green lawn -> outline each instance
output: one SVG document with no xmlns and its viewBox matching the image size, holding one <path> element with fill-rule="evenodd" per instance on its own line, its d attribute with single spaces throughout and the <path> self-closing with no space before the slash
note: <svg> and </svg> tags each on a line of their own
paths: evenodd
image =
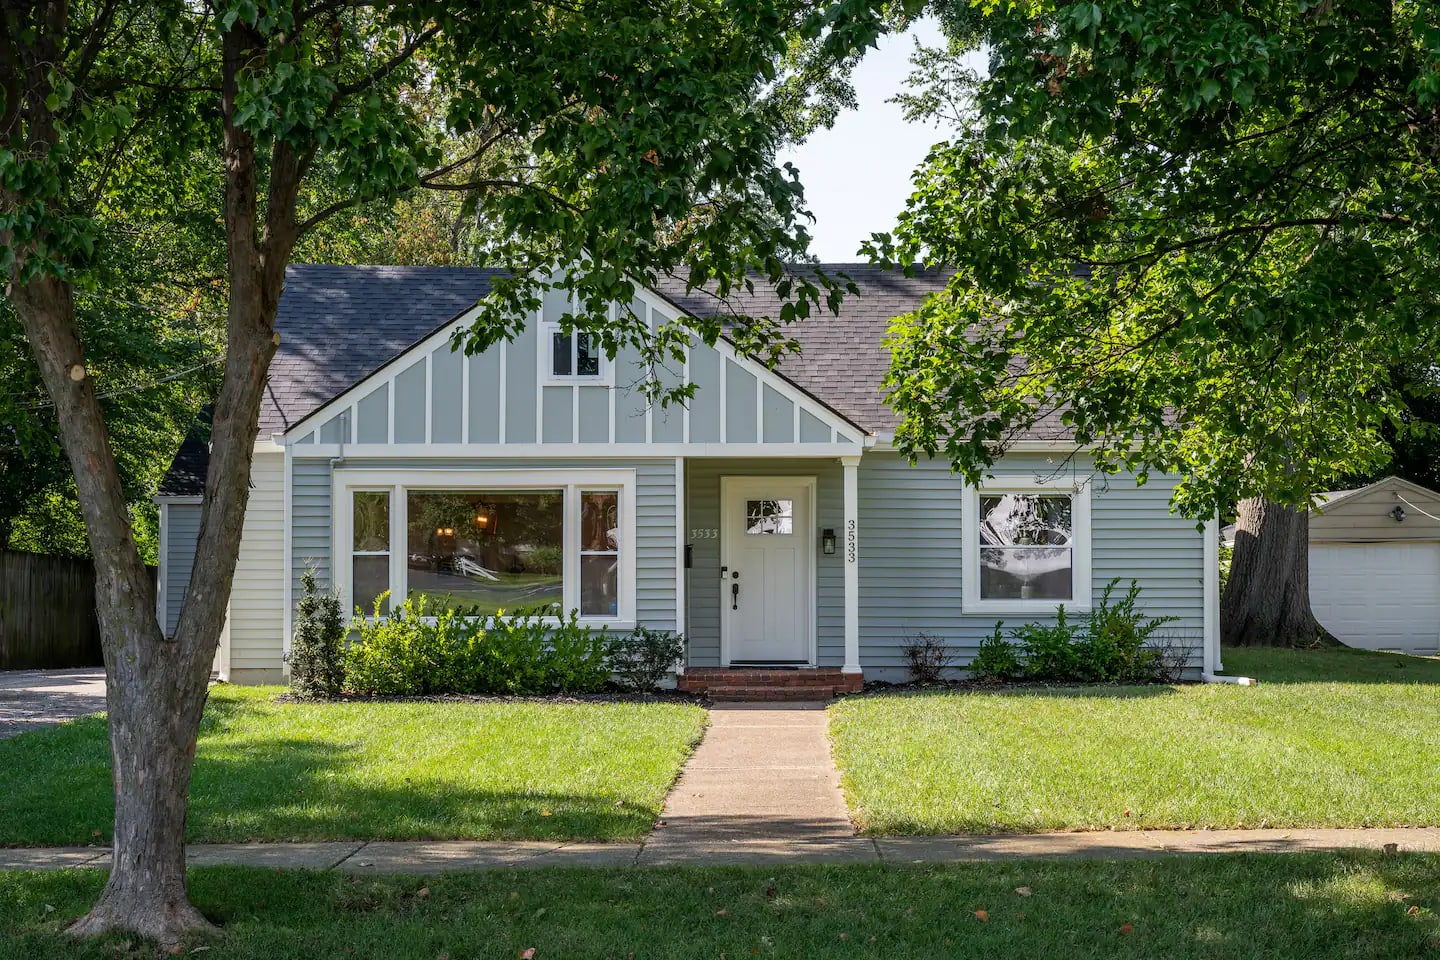
<svg viewBox="0 0 1440 960">
<path fill-rule="evenodd" d="M 832 707 L 831 730 L 852 814 L 862 829 L 873 834 L 927 834 L 1126 828 L 1440 825 L 1437 759 L 1440 755 L 1440 660 L 1353 651 L 1259 651 L 1225 650 L 1225 671 L 1260 678 L 1260 686 L 1204 685 L 1072 689 L 1043 692 L 942 693 L 849 698 Z"/>
<path fill-rule="evenodd" d="M 214 688 L 202 726 L 191 793 L 190 841 L 299 840 L 354 838 L 433 839 L 635 839 L 648 833 L 667 791 L 704 727 L 705 711 L 693 705 L 661 703 L 360 703 L 309 705 L 274 703 L 279 688 Z M 105 719 L 92 717 L 0 742 L 0 846 L 98 842 L 109 837 L 113 812 Z"/>
<path fill-rule="evenodd" d="M 1114 862 L 1039 861 L 916 868 L 873 866 L 827 867 L 516 871 L 357 879 L 335 874 L 217 868 L 191 871 L 192 898 L 227 931 L 210 943 L 187 944 L 181 955 L 227 960 L 304 960 L 339 957 L 409 960 L 516 957 L 533 947 L 535 960 L 599 958 L 854 958 L 1019 957 L 1283 960 L 1440 957 L 1440 856 L 1389 857 L 1358 853 L 1177 858 Z M 150 958 L 154 952 L 117 937 L 78 947 L 56 935 L 67 922 L 82 913 L 100 890 L 103 874 L 92 872 L 0 874 L 0 960 Z"/>
</svg>

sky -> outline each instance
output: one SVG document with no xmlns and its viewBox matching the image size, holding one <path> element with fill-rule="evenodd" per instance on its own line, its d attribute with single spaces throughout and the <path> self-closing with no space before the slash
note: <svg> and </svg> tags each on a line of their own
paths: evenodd
<svg viewBox="0 0 1440 960">
<path fill-rule="evenodd" d="M 937 22 L 925 18 L 905 34 L 887 36 L 858 64 L 853 77 L 859 107 L 840 116 L 832 129 L 817 131 L 806 143 L 780 156 L 797 166 L 809 206 L 817 221 L 811 226 L 812 252 L 823 262 L 859 260 L 858 247 L 873 232 L 892 227 L 910 192 L 910 176 L 934 143 L 946 138 L 941 130 L 932 125 L 906 123 L 897 104 L 885 102 L 902 90 L 910 70 L 909 59 L 916 36 L 926 45 L 939 45 L 941 37 Z"/>
</svg>

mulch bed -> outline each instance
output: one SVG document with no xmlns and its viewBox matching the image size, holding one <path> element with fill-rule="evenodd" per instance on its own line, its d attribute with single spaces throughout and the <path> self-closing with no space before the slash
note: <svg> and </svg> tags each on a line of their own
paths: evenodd
<svg viewBox="0 0 1440 960">
<path fill-rule="evenodd" d="M 709 701 L 705 697 L 679 691 L 657 691 L 645 693 L 614 691 L 604 691 L 596 693 L 580 693 L 537 695 L 479 695 L 457 694 L 407 695 L 382 695 L 346 693 L 330 700 L 303 700 L 288 693 L 277 696 L 273 702 L 282 703 L 444 703 L 467 704 L 530 703 L 576 704 L 583 703 L 685 703 L 707 705 Z"/>
</svg>

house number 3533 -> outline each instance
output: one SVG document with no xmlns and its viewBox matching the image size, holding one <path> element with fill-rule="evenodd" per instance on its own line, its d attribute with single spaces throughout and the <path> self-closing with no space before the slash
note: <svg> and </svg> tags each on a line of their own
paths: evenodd
<svg viewBox="0 0 1440 960">
<path fill-rule="evenodd" d="M 850 563 L 855 563 L 857 559 L 857 536 L 856 521 L 852 520 L 848 520 L 846 524 L 846 561 Z"/>
</svg>

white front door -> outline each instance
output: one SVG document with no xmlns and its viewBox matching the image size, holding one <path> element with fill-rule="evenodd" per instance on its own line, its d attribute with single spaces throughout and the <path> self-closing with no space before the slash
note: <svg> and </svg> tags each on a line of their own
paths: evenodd
<svg viewBox="0 0 1440 960">
<path fill-rule="evenodd" d="M 722 657 L 726 663 L 812 663 L 814 608 L 813 557 L 816 534 L 813 524 L 814 479 L 806 477 L 726 477 L 722 479 L 721 561 Z"/>
</svg>

